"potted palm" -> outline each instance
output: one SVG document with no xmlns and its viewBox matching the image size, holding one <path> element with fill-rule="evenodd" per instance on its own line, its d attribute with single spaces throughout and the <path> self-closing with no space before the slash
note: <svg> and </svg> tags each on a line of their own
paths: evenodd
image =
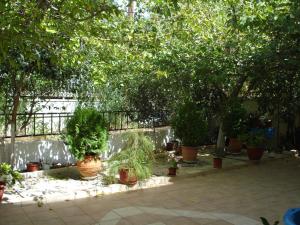
<svg viewBox="0 0 300 225">
<path fill-rule="evenodd" d="M 244 132 L 245 130 L 246 111 L 241 105 L 239 102 L 232 102 L 225 112 L 223 119 L 223 130 L 225 134 L 228 139 L 228 149 L 230 153 L 235 154 L 241 154 L 242 144 L 238 138 L 238 135 Z"/>
<path fill-rule="evenodd" d="M 77 161 L 76 165 L 83 179 L 90 179 L 95 178 L 101 169 L 101 165 L 100 154 L 106 150 L 107 146 L 108 131 L 107 130 L 107 124 L 105 120 L 100 112 L 93 108 L 80 108 L 80 107 L 75 110 L 73 117 L 67 121 L 66 128 L 66 132 L 64 136 L 65 142 L 68 146 L 69 151 L 74 157 Z"/>
<path fill-rule="evenodd" d="M 205 141 L 208 129 L 207 122 L 203 110 L 198 106 L 194 103 L 188 102 L 181 106 L 180 106 L 178 110 L 174 115 L 172 119 L 172 127 L 174 131 L 175 136 L 181 140 L 182 144 L 182 153 L 183 161 L 188 162 L 193 162 L 197 161 L 197 155 L 199 146 Z"/>
<path fill-rule="evenodd" d="M 131 133 L 127 134 L 126 141 L 124 146 L 121 151 L 113 156 L 109 161 L 109 172 L 112 177 L 119 173 L 120 183 L 129 185 L 131 186 L 137 183 L 137 180 L 141 180 L 149 178 L 152 174 L 152 166 L 154 159 L 154 146 L 151 140 L 147 137 L 142 134 L 138 133 Z"/>
<path fill-rule="evenodd" d="M 13 169 L 10 164 L 5 163 L 1 163 L 0 166 L 0 202 L 1 202 L 4 192 L 6 186 L 9 187 L 13 186 L 17 181 L 20 182 L 23 178 L 21 174 Z"/>
<path fill-rule="evenodd" d="M 247 149 L 247 154 L 249 159 L 252 160 L 259 160 L 262 158 L 264 151 L 265 134 L 263 130 L 261 129 L 259 130 L 255 130 L 249 131 L 239 136 L 239 139 L 246 145 Z"/>
</svg>

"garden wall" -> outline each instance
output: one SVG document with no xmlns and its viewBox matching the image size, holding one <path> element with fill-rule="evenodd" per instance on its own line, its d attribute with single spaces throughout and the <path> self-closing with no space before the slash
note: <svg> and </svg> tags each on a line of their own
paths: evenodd
<svg viewBox="0 0 300 225">
<path fill-rule="evenodd" d="M 16 145 L 16 154 L 17 169 L 22 170 L 26 168 L 26 163 L 32 161 L 39 161 L 40 159 L 51 163 L 60 163 L 64 164 L 69 163 L 74 163 L 75 161 L 68 151 L 64 143 L 60 140 L 56 140 L 52 138 L 45 138 L 38 140 L 17 140 Z M 160 148 L 166 144 L 173 136 L 170 127 L 163 127 L 161 128 L 156 128 L 154 133 L 154 129 L 139 129 L 123 131 L 118 131 L 110 132 L 110 135 L 108 143 L 108 151 L 102 155 L 102 159 L 107 159 L 116 152 L 120 151 L 123 145 L 125 140 L 124 135 L 129 132 L 142 132 L 146 135 L 150 137 L 155 144 L 156 148 Z M 11 148 L 10 143 L 2 143 L 0 146 L 0 162 L 9 162 L 11 157 Z"/>
</svg>

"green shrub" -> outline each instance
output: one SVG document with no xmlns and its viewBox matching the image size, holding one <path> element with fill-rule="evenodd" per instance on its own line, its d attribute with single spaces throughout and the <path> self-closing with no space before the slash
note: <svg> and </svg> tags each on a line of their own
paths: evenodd
<svg viewBox="0 0 300 225">
<path fill-rule="evenodd" d="M 248 146 L 246 147 L 264 147 L 265 140 L 265 133 L 263 129 L 258 129 L 260 130 L 249 131 L 244 133 L 240 135 L 238 135 L 238 139 L 240 140 Z"/>
<path fill-rule="evenodd" d="M 74 157 L 79 160 L 83 159 L 85 155 L 98 155 L 106 150 L 107 146 L 108 133 L 107 128 L 107 124 L 103 117 L 101 113 L 96 110 L 92 108 L 77 108 L 74 113 L 73 117 L 67 121 L 66 128 L 66 133 L 64 137 L 66 143 L 69 147 L 69 150 Z"/>
<path fill-rule="evenodd" d="M 176 112 L 172 119 L 171 123 L 174 130 L 175 136 L 181 140 L 183 145 L 196 147 L 202 144 L 205 140 L 207 135 L 208 129 L 208 125 L 205 116 L 204 112 L 194 103 L 188 102 L 181 106 Z"/>
<path fill-rule="evenodd" d="M 14 185 L 17 181 L 20 182 L 24 179 L 23 178 L 22 175 L 18 172 L 14 170 L 13 169 L 10 164 L 5 163 L 1 163 L 0 166 L 0 181 L 4 182 L 7 186 L 10 186 Z"/>
<path fill-rule="evenodd" d="M 121 151 L 113 156 L 109 161 L 110 173 L 112 175 L 117 174 L 120 169 L 128 169 L 129 173 L 129 176 L 136 176 L 140 180 L 149 178 L 152 174 L 152 167 L 154 160 L 154 145 L 152 141 L 147 137 L 140 133 L 129 133 L 126 138 L 125 144 Z"/>
</svg>

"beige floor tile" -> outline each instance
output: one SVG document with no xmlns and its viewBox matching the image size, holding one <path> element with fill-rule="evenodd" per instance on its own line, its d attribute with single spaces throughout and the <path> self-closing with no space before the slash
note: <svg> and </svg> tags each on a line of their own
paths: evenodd
<svg viewBox="0 0 300 225">
<path fill-rule="evenodd" d="M 26 213 L 31 213 L 40 212 L 49 211 L 49 208 L 51 211 L 51 207 L 47 204 L 45 204 L 40 207 L 36 204 L 32 204 L 34 205 L 26 205 L 21 207 L 24 211 Z"/>
<path fill-rule="evenodd" d="M 49 218 L 51 219 L 43 220 L 33 221 L 33 225 L 65 225 L 65 223 L 59 218 Z"/>
<path fill-rule="evenodd" d="M 152 224 L 156 223 L 160 221 L 157 216 L 149 214 L 143 213 L 145 214 L 134 216 L 126 217 L 126 221 L 127 220 L 133 225 L 145 225 Z"/>
<path fill-rule="evenodd" d="M 175 217 L 177 218 L 173 218 L 168 220 L 164 220 L 163 223 L 166 225 L 197 225 L 199 224 L 187 218 L 181 217 Z"/>
<path fill-rule="evenodd" d="M 188 215 L 174 215 L 174 209 L 180 210 L 193 211 L 191 214 L 196 213 L 226 213 L 237 214 L 258 221 L 260 216 L 264 216 L 272 222 L 278 219 L 282 221 L 282 217 L 286 210 L 291 207 L 299 207 L 300 201 L 300 179 L 295 179 L 299 174 L 299 168 L 295 169 L 295 162 L 288 163 L 279 161 L 256 165 L 229 171 L 221 171 L 217 173 L 185 179 L 178 177 L 172 180 L 173 184 L 168 186 L 113 195 L 94 198 L 89 198 L 65 202 L 60 202 L 50 203 L 41 208 L 37 208 L 36 205 L 29 205 L 22 207 L 11 205 L 0 205 L 0 225 L 8 225 L 12 224 L 19 225 L 32 225 L 30 221 L 41 224 L 46 221 L 49 224 L 75 224 L 94 225 L 102 221 L 100 225 L 116 225 L 116 223 L 126 225 L 139 224 L 144 225 L 164 223 L 165 225 L 174 224 L 186 225 L 191 224 L 229 225 L 230 223 L 224 221 L 199 218 L 188 218 Z M 248 225 L 246 220 L 242 220 L 239 216 L 236 220 L 244 225 Z M 144 214 L 136 214 L 140 211 L 135 208 L 142 210 Z M 299 159 L 296 165 L 300 165 Z"/>
<path fill-rule="evenodd" d="M 233 224 L 222 220 L 214 220 L 213 222 L 205 223 L 203 223 L 203 225 L 231 225 Z M 202 225 L 201 221 L 199 224 L 201 224 Z"/>
<path fill-rule="evenodd" d="M 2 207 L 4 208 L 0 208 L 0 217 L 10 216 L 11 217 L 20 216 L 24 215 L 24 212 L 21 207 Z"/>
<path fill-rule="evenodd" d="M 64 222 L 67 225 L 93 225 L 95 224 L 95 220 L 94 220 L 90 217 L 86 215 L 79 215 L 77 216 L 73 215 L 75 216 L 65 217 L 61 217 L 61 218 Z"/>
<path fill-rule="evenodd" d="M 53 209 L 53 210 L 58 216 L 63 217 L 78 216 L 83 215 L 85 214 L 83 210 L 77 206 L 72 206 L 68 207 L 56 209 Z"/>
<path fill-rule="evenodd" d="M 73 200 L 69 200 L 71 201 L 54 202 L 52 202 L 48 204 L 50 208 L 55 209 L 65 208 L 68 207 L 75 206 L 74 202 L 76 201 Z"/>
<path fill-rule="evenodd" d="M 16 215 L 13 215 L 4 217 L 0 217 L 0 225 L 32 225 L 32 223 L 29 219 L 25 214 L 22 215 L 20 214 Z"/>
<path fill-rule="evenodd" d="M 28 218 L 32 221 L 45 221 L 58 218 L 58 215 L 52 211 L 50 209 L 49 211 L 37 212 L 27 213 Z"/>
</svg>

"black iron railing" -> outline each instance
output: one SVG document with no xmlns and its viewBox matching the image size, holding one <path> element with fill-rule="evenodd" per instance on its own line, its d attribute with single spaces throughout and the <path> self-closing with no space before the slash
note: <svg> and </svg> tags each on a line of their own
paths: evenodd
<svg viewBox="0 0 300 225">
<path fill-rule="evenodd" d="M 21 113 L 17 115 L 16 130 L 16 137 L 42 136 L 45 135 L 58 135 L 62 134 L 65 128 L 66 121 L 71 117 L 72 117 L 73 113 L 69 112 L 62 112 L 60 113 L 32 113 L 34 114 Z M 157 116 L 149 117 L 146 119 L 141 119 L 141 114 L 137 111 L 101 111 L 102 115 L 108 122 L 108 128 L 110 131 L 125 130 L 129 129 L 146 128 L 151 128 L 165 126 L 169 125 L 169 120 L 166 112 L 158 112 L 154 114 Z M 6 122 L 4 114 L 0 114 L 0 136 L 7 138 L 11 137 L 10 136 L 10 127 L 5 131 L 4 127 Z"/>
</svg>

